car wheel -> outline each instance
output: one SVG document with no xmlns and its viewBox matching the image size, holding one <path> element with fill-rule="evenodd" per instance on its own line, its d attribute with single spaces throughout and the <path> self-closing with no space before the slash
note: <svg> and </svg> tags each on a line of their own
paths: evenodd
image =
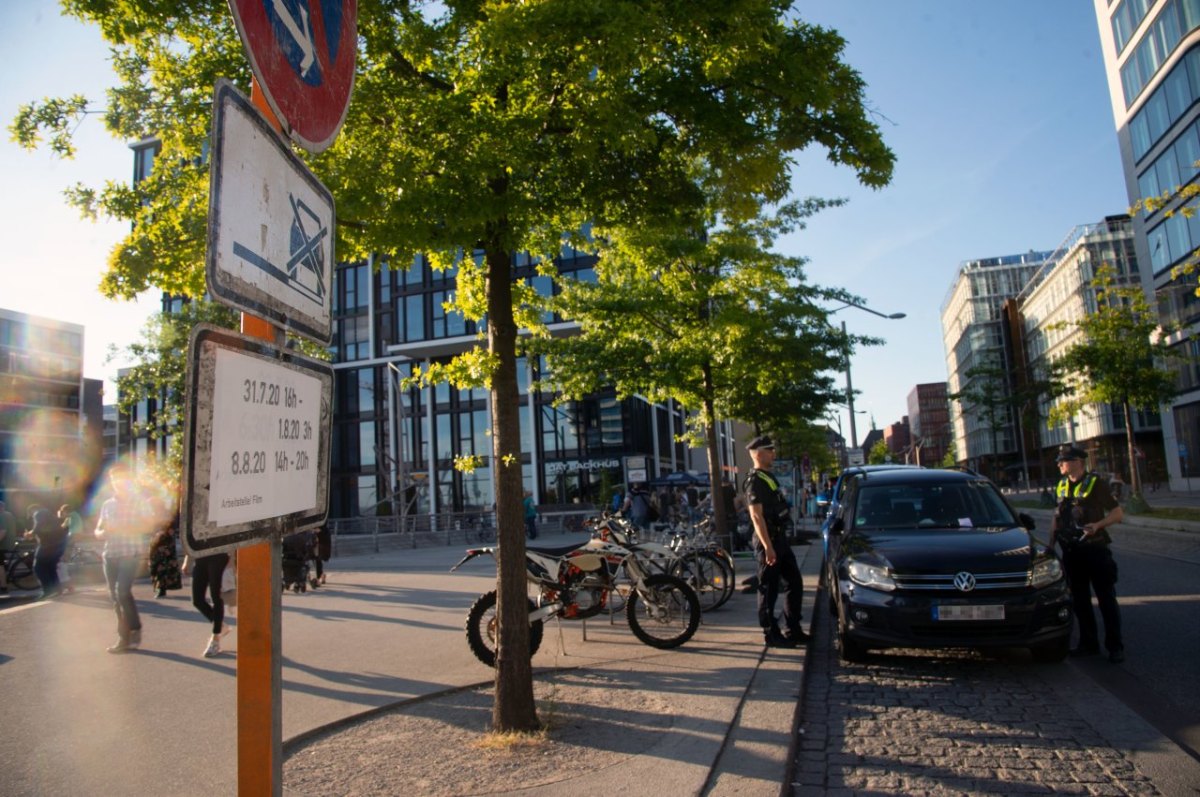
<svg viewBox="0 0 1200 797">
<path fill-rule="evenodd" d="M 1063 638 L 1062 640 L 1037 646 L 1031 647 L 1030 650 L 1034 660 L 1041 663 L 1059 663 L 1066 659 L 1069 652 L 1069 639 Z"/>
</svg>

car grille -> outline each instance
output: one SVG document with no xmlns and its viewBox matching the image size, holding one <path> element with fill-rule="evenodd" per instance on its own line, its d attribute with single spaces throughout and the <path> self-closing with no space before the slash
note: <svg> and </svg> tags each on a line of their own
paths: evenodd
<svg viewBox="0 0 1200 797">
<path fill-rule="evenodd" d="M 893 573 L 892 576 L 898 589 L 918 591 L 959 591 L 954 583 L 955 574 L 930 574 L 926 575 Z M 1025 571 L 1005 573 L 974 573 L 976 584 L 972 592 L 984 590 L 1009 590 L 1029 587 L 1029 573 Z"/>
</svg>

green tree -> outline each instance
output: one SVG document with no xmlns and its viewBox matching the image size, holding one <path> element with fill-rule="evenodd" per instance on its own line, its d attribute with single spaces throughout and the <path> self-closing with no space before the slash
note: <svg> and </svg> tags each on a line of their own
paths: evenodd
<svg viewBox="0 0 1200 797">
<path fill-rule="evenodd" d="M 879 439 L 872 447 L 868 453 L 867 460 L 867 464 L 883 464 L 892 461 L 891 452 L 885 440 Z"/>
<path fill-rule="evenodd" d="M 671 398 L 692 412 L 694 441 L 707 447 L 709 472 L 714 480 L 721 472 L 716 422 L 731 417 L 756 425 L 783 426 L 789 418 L 817 418 L 838 395 L 827 373 L 841 363 L 843 339 L 825 320 L 825 312 L 813 302 L 832 293 L 805 284 L 801 260 L 770 252 L 777 231 L 791 229 L 796 218 L 806 216 L 826 203 L 811 202 L 777 216 L 728 225 L 702 236 L 671 228 L 628 227 L 597 230 L 600 249 L 595 282 L 568 281 L 554 307 L 581 326 L 577 336 L 534 340 L 533 351 L 547 354 L 553 388 L 574 399 L 613 384 L 619 396 L 642 395 L 655 402 Z M 726 537 L 724 495 L 713 491 L 718 537 Z"/>
<path fill-rule="evenodd" d="M 1004 369 L 991 361 L 967 369 L 964 374 L 968 379 L 966 387 L 962 390 L 948 395 L 948 400 L 960 402 L 962 413 L 978 415 L 990 432 L 991 444 L 990 470 L 989 477 L 996 479 L 999 459 L 999 435 L 1008 423 L 1011 409 L 1011 399 Z"/>
<path fill-rule="evenodd" d="M 1160 406 L 1169 403 L 1178 393 L 1175 374 L 1162 365 L 1184 359 L 1169 343 L 1155 311 L 1148 302 L 1139 284 L 1120 285 L 1115 269 L 1105 263 L 1096 272 L 1090 284 L 1095 296 L 1095 307 L 1076 322 L 1065 322 L 1060 326 L 1075 327 L 1084 338 L 1073 345 L 1053 364 L 1055 372 L 1066 388 L 1066 395 L 1050 411 L 1050 423 L 1065 423 L 1088 405 L 1109 403 L 1121 406 L 1124 417 L 1128 462 L 1130 463 L 1131 509 L 1141 511 L 1147 508 L 1136 463 L 1132 410 L 1157 411 Z"/>
<path fill-rule="evenodd" d="M 836 33 L 795 21 L 789 3 L 773 0 L 647 4 L 631 0 L 447 1 L 378 0 L 358 7 L 359 56 L 354 94 L 342 133 L 330 149 L 308 161 L 338 202 L 338 253 L 346 261 L 386 252 L 399 265 L 424 252 L 436 268 L 457 270 L 454 307 L 469 318 L 486 318 L 486 345 L 423 376 L 491 388 L 493 456 L 499 534 L 497 666 L 493 728 L 506 732 L 537 728 L 528 645 L 516 359 L 517 330 L 539 328 L 539 302 L 531 288 L 513 282 L 512 253 L 529 252 L 548 271 L 563 243 L 586 247 L 586 224 L 611 225 L 670 217 L 692 225 L 703 202 L 694 178 L 700 165 L 727 216 L 752 216 L 763 202 L 781 202 L 789 192 L 794 153 L 812 145 L 823 147 L 831 161 L 850 166 L 867 185 L 880 186 L 889 180 L 894 159 L 864 107 L 862 78 L 841 60 L 843 42 Z M 114 254 L 101 288 L 111 295 L 133 295 L 152 285 L 198 297 L 203 291 L 207 163 L 204 157 L 213 84 L 221 76 L 247 89 L 250 73 L 225 3 L 218 0 L 63 0 L 65 11 L 102 27 L 123 85 L 109 92 L 106 125 L 125 141 L 156 135 L 164 144 L 158 162 L 170 164 L 136 187 L 77 188 L 72 198 L 83 207 L 136 222 Z M 49 102 L 23 108 L 11 129 L 20 142 L 34 146 L 41 129 L 66 136 L 81 107 Z"/>
<path fill-rule="evenodd" d="M 236 330 L 238 317 L 234 311 L 209 301 L 186 302 L 178 313 L 158 313 L 148 319 L 142 331 L 142 339 L 126 347 L 123 353 L 135 363 L 118 376 L 119 409 L 123 414 L 136 417 L 135 407 L 143 399 L 154 399 L 158 409 L 150 418 L 139 418 L 133 431 L 154 440 L 170 436 L 167 461 L 159 464 L 172 476 L 171 482 L 178 484 L 183 455 L 186 382 L 186 353 L 191 332 L 196 323 L 207 323 Z M 119 352 L 111 348 L 108 360 L 112 361 Z"/>
</svg>

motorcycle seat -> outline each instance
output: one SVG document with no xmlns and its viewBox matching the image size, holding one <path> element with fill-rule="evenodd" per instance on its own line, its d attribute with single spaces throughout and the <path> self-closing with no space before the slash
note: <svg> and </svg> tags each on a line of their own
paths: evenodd
<svg viewBox="0 0 1200 797">
<path fill-rule="evenodd" d="M 582 546 L 579 544 L 572 545 L 549 548 L 550 547 L 542 547 L 526 546 L 526 550 L 535 552 L 544 555 L 560 558 L 580 549 Z"/>
</svg>

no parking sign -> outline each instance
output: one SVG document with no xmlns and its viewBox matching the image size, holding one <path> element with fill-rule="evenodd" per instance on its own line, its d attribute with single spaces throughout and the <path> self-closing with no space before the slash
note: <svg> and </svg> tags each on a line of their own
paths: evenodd
<svg viewBox="0 0 1200 797">
<path fill-rule="evenodd" d="M 344 120 L 353 84 L 356 55 L 357 0 L 229 0 L 242 39 L 254 73 L 270 106 L 293 140 L 309 152 L 318 153 L 326 149 L 336 137 Z"/>
</svg>

